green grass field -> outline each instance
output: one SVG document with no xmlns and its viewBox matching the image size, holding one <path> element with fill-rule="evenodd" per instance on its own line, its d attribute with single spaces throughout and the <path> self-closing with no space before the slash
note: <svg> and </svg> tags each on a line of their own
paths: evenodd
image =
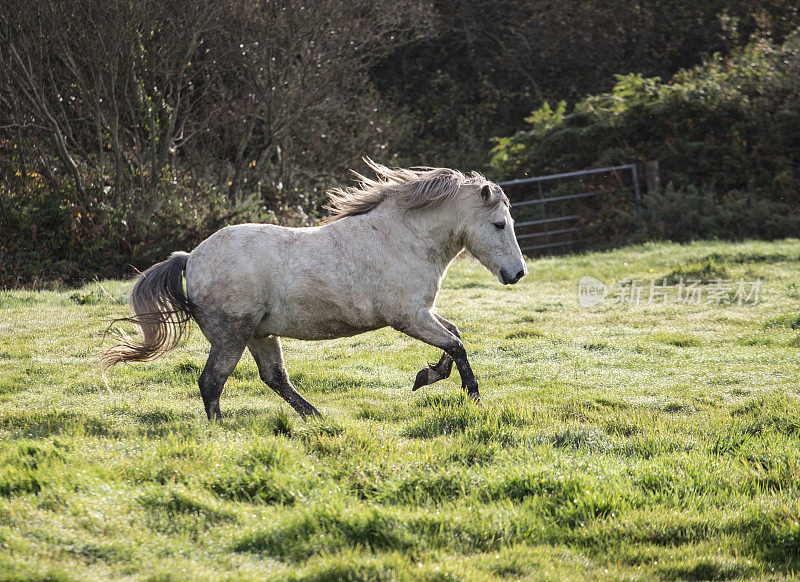
<svg viewBox="0 0 800 582">
<path fill-rule="evenodd" d="M 417 370 L 439 353 L 390 329 L 331 342 L 284 341 L 288 370 L 297 388 L 325 414 L 325 421 L 304 423 L 261 382 L 248 354 L 222 394 L 223 423 L 207 423 L 196 384 L 208 347 L 200 333 L 159 361 L 112 368 L 106 388 L 94 360 L 109 318 L 126 314 L 127 282 L 92 283 L 77 291 L 0 292 L 0 580 L 184 579 L 413 580 L 578 579 L 784 579 L 800 571 L 800 239 L 779 242 L 651 244 L 614 251 L 535 261 L 521 284 L 504 288 L 474 261 L 459 258 L 448 273 L 438 304 L 439 312 L 459 326 L 482 389 L 483 407 L 463 400 L 457 375 L 413 394 L 410 389 Z M 602 305 L 586 310 L 577 303 L 577 281 L 586 274 L 608 283 L 627 278 L 676 282 L 682 277 L 762 280 L 758 304 L 646 304 Z"/>
</svg>

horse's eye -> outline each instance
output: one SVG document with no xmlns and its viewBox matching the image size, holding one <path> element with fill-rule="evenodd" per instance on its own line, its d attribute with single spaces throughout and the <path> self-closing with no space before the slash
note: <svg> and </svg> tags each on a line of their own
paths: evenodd
<svg viewBox="0 0 800 582">
<path fill-rule="evenodd" d="M 497 222 L 499 223 L 494 223 L 494 227 L 498 230 L 503 230 L 505 227 L 505 222 Z"/>
</svg>

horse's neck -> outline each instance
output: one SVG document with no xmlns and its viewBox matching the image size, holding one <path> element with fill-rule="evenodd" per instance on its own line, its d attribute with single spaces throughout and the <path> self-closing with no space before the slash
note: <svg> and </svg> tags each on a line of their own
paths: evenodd
<svg viewBox="0 0 800 582">
<path fill-rule="evenodd" d="M 459 234 L 455 219 L 447 213 L 445 209 L 441 207 L 398 213 L 376 213 L 372 215 L 364 215 L 375 221 L 375 226 L 388 234 L 395 249 L 404 248 L 416 255 L 422 260 L 431 263 L 441 276 L 449 264 L 462 250 L 464 245 Z"/>
</svg>

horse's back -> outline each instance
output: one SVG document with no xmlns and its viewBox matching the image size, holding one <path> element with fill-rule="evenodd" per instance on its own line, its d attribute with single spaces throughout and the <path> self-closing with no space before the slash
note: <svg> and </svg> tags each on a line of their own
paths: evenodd
<svg viewBox="0 0 800 582">
<path fill-rule="evenodd" d="M 322 339 L 356 334 L 386 325 L 374 310 L 371 288 L 364 274 L 375 261 L 370 255 L 375 247 L 364 240 L 358 230 L 326 227 L 289 228 L 272 225 L 242 224 L 222 229 L 205 240 L 191 253 L 186 269 L 187 294 L 200 313 L 201 328 L 204 313 L 213 317 L 241 318 L 255 323 L 258 335 L 277 335 L 307 339 Z"/>
</svg>

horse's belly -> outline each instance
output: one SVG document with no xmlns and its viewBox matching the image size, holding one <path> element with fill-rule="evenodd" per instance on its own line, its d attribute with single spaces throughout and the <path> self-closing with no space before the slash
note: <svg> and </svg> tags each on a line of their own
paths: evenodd
<svg viewBox="0 0 800 582">
<path fill-rule="evenodd" d="M 385 327 L 384 323 L 369 315 L 355 311 L 349 311 L 345 313 L 328 305 L 320 305 L 315 309 L 283 309 L 276 311 L 268 312 L 256 328 L 256 335 L 263 336 L 270 335 L 305 340 L 320 340 L 351 336 Z"/>
<path fill-rule="evenodd" d="M 256 336 L 263 337 L 270 335 L 305 340 L 320 340 L 351 336 L 377 329 L 384 326 L 376 324 L 369 325 L 363 324 L 359 326 L 344 320 L 325 318 L 312 321 L 295 320 L 286 324 L 281 324 L 267 317 L 256 327 Z"/>
<path fill-rule="evenodd" d="M 351 336 L 377 329 L 382 326 L 356 327 L 342 321 L 329 320 L 317 323 L 314 327 L 305 327 L 297 326 L 287 330 L 280 336 L 303 340 L 319 340 L 332 339 Z"/>
</svg>

